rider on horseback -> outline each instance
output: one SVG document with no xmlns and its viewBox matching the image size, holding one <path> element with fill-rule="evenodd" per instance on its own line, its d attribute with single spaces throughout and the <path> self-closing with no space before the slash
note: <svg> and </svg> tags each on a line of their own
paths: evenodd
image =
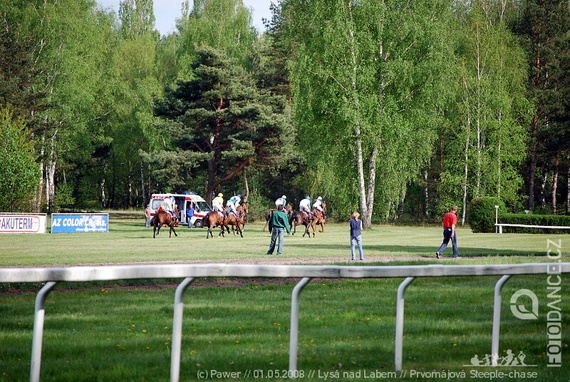
<svg viewBox="0 0 570 382">
<path fill-rule="evenodd" d="M 220 193 L 212 200 L 212 206 L 214 211 L 218 212 L 223 216 L 225 217 L 225 212 L 223 206 L 224 205 L 223 200 L 223 195 L 224 194 Z"/>
<path fill-rule="evenodd" d="M 312 207 L 318 211 L 318 215 L 322 218 L 324 218 L 324 211 L 322 207 L 322 198 L 323 197 L 319 196 L 316 201 L 313 205 Z"/>
<path fill-rule="evenodd" d="M 285 195 L 281 196 L 283 197 L 277 199 L 275 202 L 276 207 L 278 208 L 279 205 L 283 205 L 281 206 L 285 207 L 287 202 L 286 198 L 287 199 Z"/>
<path fill-rule="evenodd" d="M 308 218 L 310 222 L 312 220 L 311 207 L 311 200 L 310 196 L 307 196 L 300 202 L 299 207 L 300 211 L 304 213 Z"/>
<path fill-rule="evenodd" d="M 238 194 L 233 196 L 227 201 L 226 205 L 226 209 L 228 214 L 231 212 L 232 213 L 237 217 L 235 218 L 239 218 L 237 209 L 240 204 L 241 200 L 241 194 Z"/>
</svg>

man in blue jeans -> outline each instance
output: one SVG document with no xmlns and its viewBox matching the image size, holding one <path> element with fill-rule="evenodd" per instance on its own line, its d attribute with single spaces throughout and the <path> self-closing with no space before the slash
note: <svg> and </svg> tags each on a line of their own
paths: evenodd
<svg viewBox="0 0 570 382">
<path fill-rule="evenodd" d="M 350 234 L 350 242 L 351 256 L 351 260 L 355 260 L 355 243 L 358 247 L 360 260 L 364 260 L 364 257 L 362 245 L 362 233 L 361 235 L 362 227 L 362 220 L 359 219 L 360 215 L 358 212 L 354 212 L 351 219 L 349 220 Z"/>
<path fill-rule="evenodd" d="M 441 255 L 446 248 L 451 238 L 452 243 L 453 251 L 452 258 L 459 258 L 457 243 L 456 238 L 456 233 L 457 217 L 456 215 L 458 208 L 457 206 L 453 206 L 449 212 L 445 214 L 443 219 L 442 224 L 444 230 L 443 233 L 444 237 L 443 242 L 439 248 L 436 253 L 436 258 L 440 258 Z"/>
<path fill-rule="evenodd" d="M 272 255 L 274 251 L 277 238 L 279 241 L 277 255 L 281 255 L 282 254 L 284 235 L 284 228 L 290 234 L 290 227 L 287 214 L 283 211 L 284 207 L 281 203 L 278 207 L 277 211 L 273 211 L 269 223 L 269 228 L 272 233 L 271 240 L 268 252 L 265 254 Z"/>
</svg>

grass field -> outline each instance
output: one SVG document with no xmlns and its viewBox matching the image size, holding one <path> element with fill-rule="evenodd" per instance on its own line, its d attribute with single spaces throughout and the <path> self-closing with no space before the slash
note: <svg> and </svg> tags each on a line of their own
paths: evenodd
<svg viewBox="0 0 570 382">
<path fill-rule="evenodd" d="M 570 300 L 566 291 L 570 278 L 566 275 L 561 278 L 562 296 L 556 304 L 548 295 L 546 275 L 513 277 L 504 287 L 500 352 L 524 353 L 527 367 L 473 367 L 470 360 L 477 354 L 481 358 L 490 353 L 491 339 L 493 288 L 498 277 L 440 278 L 418 279 L 407 289 L 403 373 L 394 374 L 394 331 L 396 291 L 401 279 L 357 280 L 314 280 L 305 289 L 301 297 L 298 370 L 300 381 L 342 380 L 347 381 L 378 380 L 411 381 L 464 380 L 496 380 L 570 381 L 567 362 Z M 345 225 L 329 225 L 314 238 L 302 238 L 300 234 L 285 237 L 284 257 L 266 256 L 269 234 L 261 231 L 261 225 L 248 225 L 243 238 L 231 236 L 206 239 L 206 229 L 179 228 L 179 237 L 169 238 L 165 231 L 155 239 L 139 220 L 112 218 L 110 232 L 103 234 L 0 235 L 0 266 L 67 266 L 80 264 L 222 262 L 266 264 L 305 264 L 312 263 L 353 265 L 433 264 L 479 264 L 551 262 L 546 253 L 561 248 L 564 262 L 568 260 L 570 235 L 474 234 L 468 229 L 458 230 L 461 259 L 435 260 L 434 253 L 441 241 L 441 229 L 436 227 L 377 226 L 362 233 L 366 261 L 349 262 L 348 230 Z M 178 280 L 141 280 L 128 282 L 59 284 L 47 300 L 42 370 L 42 381 L 168 381 L 174 290 Z M 196 380 L 202 377 L 216 381 L 245 380 L 279 381 L 288 363 L 291 280 L 205 280 L 187 291 L 180 380 Z M 25 381 L 29 375 L 34 300 L 38 285 L 0 285 L 0 381 Z M 564 344 L 562 368 L 548 368 L 547 311 L 556 307 L 562 310 L 561 332 Z M 540 301 L 539 320 L 520 320 L 510 313 L 509 296 L 521 288 L 534 290 Z"/>
</svg>

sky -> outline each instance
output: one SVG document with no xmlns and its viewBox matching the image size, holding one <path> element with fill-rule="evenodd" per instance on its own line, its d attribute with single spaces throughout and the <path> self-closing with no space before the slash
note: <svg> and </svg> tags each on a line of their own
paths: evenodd
<svg viewBox="0 0 570 382">
<path fill-rule="evenodd" d="M 181 17 L 181 6 L 184 0 L 154 0 L 155 27 L 163 36 L 175 31 L 175 20 Z M 242 0 L 245 6 L 253 9 L 253 24 L 260 32 L 264 31 L 262 18 L 271 19 L 271 12 L 269 8 L 271 0 Z M 118 13 L 120 0 L 96 0 L 104 8 L 110 8 Z"/>
</svg>

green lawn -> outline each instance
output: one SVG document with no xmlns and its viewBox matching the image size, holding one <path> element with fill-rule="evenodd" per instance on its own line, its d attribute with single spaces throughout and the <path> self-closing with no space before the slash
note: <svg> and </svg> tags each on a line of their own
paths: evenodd
<svg viewBox="0 0 570 382">
<path fill-rule="evenodd" d="M 262 224 L 247 225 L 242 239 L 231 234 L 206 240 L 206 229 L 189 229 L 185 227 L 178 227 L 179 236 L 170 238 L 166 230 L 153 240 L 151 229 L 146 229 L 140 220 L 117 219 L 110 221 L 110 233 L 71 233 L 24 235 L 0 235 L 0 244 L 2 251 L 0 266 L 10 266 L 96 264 L 135 262 L 200 261 L 222 262 L 226 259 L 262 259 L 268 247 L 270 236 L 268 232 L 261 232 Z M 469 228 L 457 230 L 461 257 L 460 262 L 480 262 L 487 263 L 548 261 L 546 255 L 551 241 L 560 242 L 564 256 L 570 254 L 570 235 L 496 234 L 473 234 Z M 419 227 L 375 226 L 363 232 L 363 242 L 367 262 L 374 260 L 383 261 L 387 259 L 409 261 L 435 261 L 434 254 L 441 243 L 442 233 L 440 227 Z M 291 259 L 291 263 L 295 263 L 295 259 L 310 259 L 323 257 L 336 262 L 347 262 L 350 256 L 348 238 L 348 226 L 343 224 L 328 224 L 324 233 L 317 233 L 315 238 L 302 237 L 301 233 L 285 238 L 284 256 Z M 447 248 L 444 256 L 451 256 L 451 248 Z"/>
<path fill-rule="evenodd" d="M 570 277 L 563 275 L 560 301 L 555 304 L 549 294 L 546 275 L 515 276 L 504 286 L 500 351 L 503 356 L 510 349 L 516 354 L 524 353 L 527 367 L 468 367 L 476 354 L 481 359 L 491 352 L 491 341 L 493 289 L 498 277 L 418 278 L 407 290 L 404 335 L 403 374 L 394 374 L 394 336 L 396 291 L 401 279 L 353 280 L 314 280 L 302 291 L 301 302 L 298 365 L 300 381 L 342 380 L 347 381 L 379 380 L 400 381 L 486 380 L 505 381 L 529 380 L 546 381 L 568 381 L 567 365 L 570 301 L 564 291 Z M 81 284 L 61 283 L 47 299 L 42 369 L 42 381 L 168 381 L 169 375 L 174 290 L 179 280 L 141 280 L 137 281 Z M 200 280 L 186 291 L 182 350 L 181 381 L 190 381 L 204 377 L 217 381 L 246 380 L 274 381 L 287 380 L 279 377 L 288 366 L 290 298 L 294 283 L 263 279 L 249 279 L 236 286 L 237 280 Z M 182 226 L 176 239 L 163 234 L 156 238 L 137 221 L 112 219 L 111 232 L 103 234 L 0 235 L 2 250 L 0 266 L 103 264 L 134 262 L 208 261 L 217 263 L 239 259 L 270 263 L 278 258 L 264 255 L 270 236 L 257 225 L 246 226 L 245 237 L 206 238 L 204 229 L 189 230 Z M 363 233 L 366 264 L 478 264 L 548 262 L 547 251 L 561 247 L 566 262 L 570 236 L 559 235 L 473 234 L 466 228 L 458 232 L 461 260 L 436 260 L 433 255 L 442 240 L 439 227 L 412 227 L 378 226 Z M 38 285 L 5 285 L 0 285 L 0 381 L 23 381 L 29 378 L 34 301 Z M 325 258 L 326 263 L 363 265 L 362 261 L 349 263 L 348 230 L 345 225 L 328 225 L 325 232 L 313 238 L 286 236 L 284 256 L 292 264 Z M 554 305 L 562 310 L 563 362 L 561 369 L 547 367 L 547 313 Z M 519 320 L 510 311 L 509 296 L 521 288 L 534 290 L 540 303 L 538 320 Z M 501 379 L 491 372 L 506 373 Z"/>
</svg>

